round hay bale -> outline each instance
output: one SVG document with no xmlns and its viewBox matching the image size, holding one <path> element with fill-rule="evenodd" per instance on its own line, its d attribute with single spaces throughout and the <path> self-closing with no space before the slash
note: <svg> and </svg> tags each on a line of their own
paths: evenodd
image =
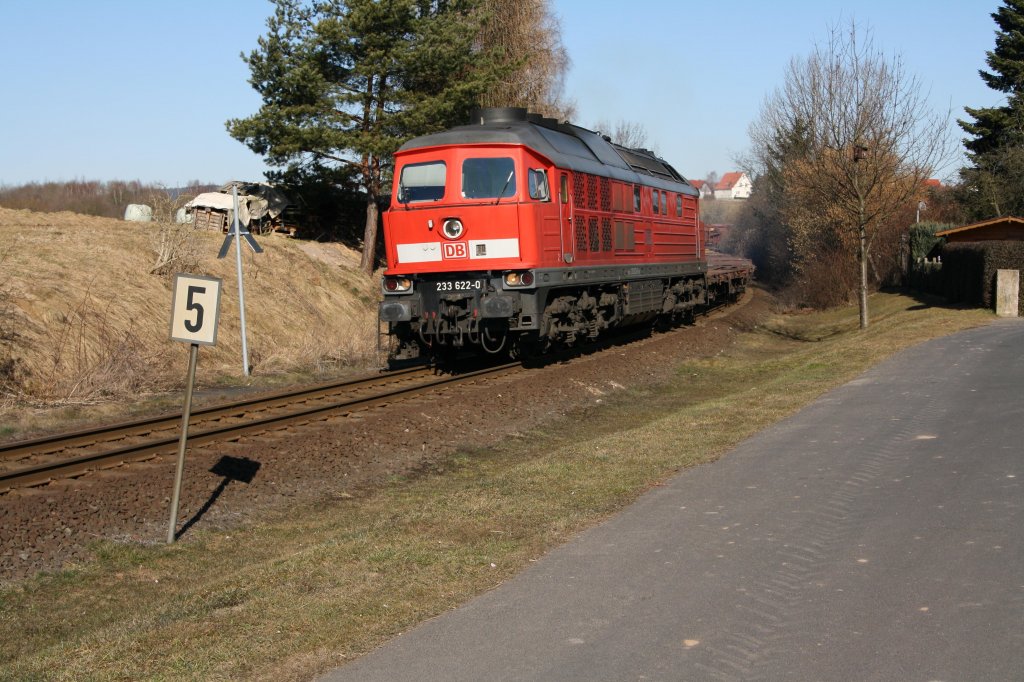
<svg viewBox="0 0 1024 682">
<path fill-rule="evenodd" d="M 150 206 L 139 204 L 130 204 L 126 207 L 124 220 L 136 222 L 151 222 L 153 219 L 153 211 Z"/>
</svg>

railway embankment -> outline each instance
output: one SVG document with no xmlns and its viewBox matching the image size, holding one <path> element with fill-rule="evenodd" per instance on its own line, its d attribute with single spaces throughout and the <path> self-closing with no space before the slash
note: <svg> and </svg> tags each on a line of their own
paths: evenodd
<svg viewBox="0 0 1024 682">
<path fill-rule="evenodd" d="M 0 440 L 13 440 L 142 411 L 178 406 L 187 368 L 188 345 L 169 340 L 172 273 L 187 272 L 223 278 L 218 344 L 203 349 L 197 372 L 202 402 L 207 394 L 357 372 L 377 364 L 375 312 L 380 283 L 358 271 L 358 253 L 339 244 L 294 240 L 279 234 L 257 235 L 265 252 L 258 254 L 242 250 L 250 378 L 243 377 L 237 282 L 234 258 L 216 258 L 225 236 L 219 232 L 124 221 L 69 213 L 46 213 L 0 208 Z M 179 257 L 158 274 L 152 272 L 160 248 Z"/>
<path fill-rule="evenodd" d="M 544 552 L 603 519 L 682 468 L 715 460 L 745 437 L 782 418 L 871 365 L 911 344 L 995 319 L 983 311 L 952 309 L 893 294 L 872 296 L 872 327 L 859 331 L 856 308 L 805 314 L 779 314 L 765 293 L 757 291 L 745 304 L 710 316 L 694 325 L 564 362 L 407 401 L 350 418 L 231 445 L 221 454 L 260 463 L 250 481 L 229 478 L 205 461 L 194 461 L 182 518 L 197 518 L 176 546 L 162 546 L 168 486 L 150 487 L 140 481 L 168 475 L 161 464 L 0 500 L 0 528 L 21 528 L 18 518 L 56 519 L 48 533 L 61 536 L 75 519 L 99 516 L 97 538 L 49 573 L 11 579 L 0 594 L 0 667 L 16 678 L 159 677 L 305 679 L 351 659 L 422 620 L 461 603 L 515 574 Z"/>
</svg>

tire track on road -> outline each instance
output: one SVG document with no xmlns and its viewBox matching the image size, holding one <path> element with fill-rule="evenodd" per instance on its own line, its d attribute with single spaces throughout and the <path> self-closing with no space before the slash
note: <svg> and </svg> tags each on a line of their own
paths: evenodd
<svg viewBox="0 0 1024 682">
<path fill-rule="evenodd" d="M 772 550 L 769 562 L 775 569 L 756 578 L 750 586 L 736 586 L 741 599 L 736 605 L 736 626 L 723 636 L 706 642 L 696 667 L 707 679 L 724 681 L 777 679 L 779 662 L 787 656 L 813 655 L 818 652 L 801 650 L 795 643 L 820 629 L 816 613 L 807 609 L 809 592 L 827 588 L 826 573 L 844 560 L 857 561 L 852 546 L 871 496 L 879 494 L 880 483 L 914 460 L 908 451 L 921 434 L 928 432 L 945 417 L 946 411 L 933 396 L 925 394 L 923 405 L 917 400 L 902 399 L 885 416 L 887 429 L 893 430 L 885 446 L 872 452 L 858 453 L 856 445 L 849 448 L 842 446 L 855 434 L 832 434 L 832 440 L 815 459 L 820 465 L 841 470 L 849 468 L 842 458 L 849 453 L 859 455 L 853 470 L 842 474 L 825 497 L 803 509 L 798 504 L 792 511 L 807 520 L 770 539 L 783 545 Z M 884 378 L 883 370 L 875 369 L 864 379 L 836 390 L 847 394 L 833 397 L 855 405 L 863 404 L 857 394 L 863 385 L 877 386 Z M 866 413 L 864 423 L 871 423 L 881 417 Z M 923 388 L 907 386 L 904 395 Z M 773 453 L 766 452 L 762 456 L 766 461 Z M 825 409 L 822 404 L 810 409 Z M 828 486 L 828 480 L 816 485 Z"/>
</svg>

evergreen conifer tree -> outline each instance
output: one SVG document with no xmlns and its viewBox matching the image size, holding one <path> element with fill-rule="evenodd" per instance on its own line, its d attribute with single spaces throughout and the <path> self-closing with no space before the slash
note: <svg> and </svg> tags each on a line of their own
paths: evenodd
<svg viewBox="0 0 1024 682">
<path fill-rule="evenodd" d="M 973 167 L 961 169 L 962 186 L 960 196 L 967 210 L 977 219 L 1024 213 L 1024 195 L 1019 188 L 1024 187 L 1024 0 L 1003 0 L 1003 5 L 991 15 L 998 26 L 994 50 L 988 51 L 986 61 L 991 71 L 979 70 L 980 77 L 992 89 L 1007 95 L 1004 106 L 965 109 L 974 121 L 958 121 L 959 125 L 972 138 L 963 140 Z"/>
<path fill-rule="evenodd" d="M 391 156 L 406 139 L 466 121 L 476 99 L 496 78 L 496 62 L 474 44 L 482 16 L 475 0 L 274 0 L 274 13 L 267 21 L 268 33 L 258 39 L 258 48 L 243 57 L 251 71 L 250 83 L 264 101 L 258 112 L 250 117 L 227 121 L 228 132 L 275 166 L 321 166 L 353 169 L 367 201 L 361 269 L 371 273 L 375 263 L 379 201 L 389 192 Z"/>
</svg>

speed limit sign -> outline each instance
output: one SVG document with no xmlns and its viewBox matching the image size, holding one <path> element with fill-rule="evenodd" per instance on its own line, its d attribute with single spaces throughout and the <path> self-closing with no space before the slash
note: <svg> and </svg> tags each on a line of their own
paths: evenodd
<svg viewBox="0 0 1024 682">
<path fill-rule="evenodd" d="M 218 278 L 187 274 L 178 274 L 174 277 L 170 339 L 193 344 L 214 345 L 216 341 L 222 280 Z"/>
</svg>

